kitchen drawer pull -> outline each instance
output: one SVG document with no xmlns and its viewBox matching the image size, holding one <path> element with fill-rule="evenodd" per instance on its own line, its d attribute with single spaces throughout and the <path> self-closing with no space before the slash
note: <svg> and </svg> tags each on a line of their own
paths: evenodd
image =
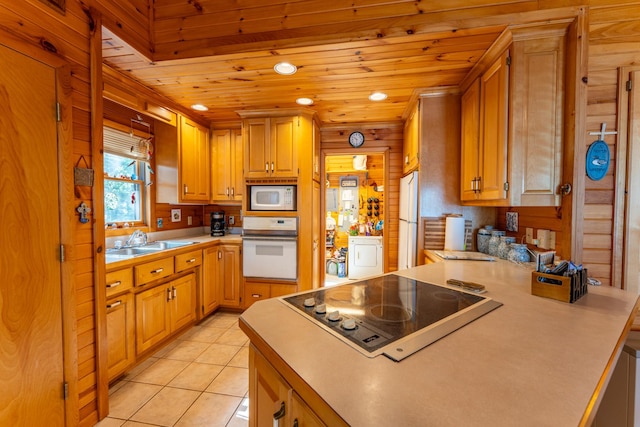
<svg viewBox="0 0 640 427">
<path fill-rule="evenodd" d="M 164 269 L 162 268 L 158 268 L 158 269 L 150 271 L 151 274 L 158 274 L 162 272 L 163 272 Z"/>
<path fill-rule="evenodd" d="M 167 290 L 167 300 L 168 302 L 171 301 L 172 297 L 172 292 L 170 288 L 165 289 Z"/>
<path fill-rule="evenodd" d="M 192 263 L 196 262 L 196 258 L 194 258 L 187 260 L 186 263 Z"/>
<path fill-rule="evenodd" d="M 109 309 L 116 307 L 122 304 L 122 302 L 121 300 L 117 300 L 117 301 L 111 304 L 107 304 L 106 308 Z"/>
<path fill-rule="evenodd" d="M 229 187 L 227 187 L 226 190 L 226 196 L 229 196 Z"/>
<path fill-rule="evenodd" d="M 275 172 L 274 171 L 274 162 L 271 162 L 271 173 Z"/>
<path fill-rule="evenodd" d="M 122 282 L 120 281 L 116 281 L 116 282 L 109 284 L 106 285 L 106 287 L 107 289 L 114 288 L 122 284 Z"/>
<path fill-rule="evenodd" d="M 175 286 L 173 286 L 172 289 L 173 298 L 177 298 L 177 290 Z"/>
<path fill-rule="evenodd" d="M 251 295 L 253 298 L 261 298 L 262 296 L 262 294 L 255 293 Z"/>
<path fill-rule="evenodd" d="M 278 427 L 280 425 L 279 420 L 283 418 L 285 415 L 285 403 L 281 401 L 281 406 L 279 410 L 278 411 L 274 413 L 273 418 L 274 422 L 273 423 L 274 427 Z"/>
<path fill-rule="evenodd" d="M 231 187 L 231 196 L 234 197 L 235 195 L 235 188 L 233 187 Z"/>
<path fill-rule="evenodd" d="M 265 172 L 268 173 L 269 171 L 268 161 L 267 163 L 266 161 L 265 166 Z"/>
</svg>

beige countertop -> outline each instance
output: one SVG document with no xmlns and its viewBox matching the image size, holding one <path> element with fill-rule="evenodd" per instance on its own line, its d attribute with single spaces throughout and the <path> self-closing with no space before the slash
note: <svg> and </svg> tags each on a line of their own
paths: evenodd
<svg viewBox="0 0 640 427">
<path fill-rule="evenodd" d="M 314 324 L 276 298 L 257 302 L 241 315 L 241 321 L 268 345 L 351 426 L 423 425 L 444 426 L 566 426 L 589 425 L 596 413 L 591 409 L 599 403 L 635 314 L 637 296 L 609 287 L 589 287 L 589 293 L 573 304 L 531 295 L 531 270 L 500 260 L 496 262 L 451 261 L 416 267 L 395 274 L 443 285 L 448 277 L 483 283 L 488 291 L 485 295 L 500 301 L 504 305 L 425 348 L 398 363 L 383 356 L 368 358 Z"/>
</svg>

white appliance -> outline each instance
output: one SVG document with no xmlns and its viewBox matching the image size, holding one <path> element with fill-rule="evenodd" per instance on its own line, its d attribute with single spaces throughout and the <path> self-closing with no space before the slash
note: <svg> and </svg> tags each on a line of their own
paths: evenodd
<svg viewBox="0 0 640 427">
<path fill-rule="evenodd" d="M 255 185 L 250 187 L 250 197 L 249 210 L 254 211 L 296 211 L 296 185 Z"/>
<path fill-rule="evenodd" d="M 418 211 L 417 207 L 418 191 L 418 171 L 407 175 L 400 180 L 399 215 L 398 256 L 398 270 L 410 268 L 416 265 L 417 227 Z"/>
<path fill-rule="evenodd" d="M 297 280 L 297 241 L 298 219 L 294 217 L 272 217 L 246 216 L 243 220 L 243 237 L 242 241 L 243 249 L 243 277 L 248 277 L 272 279 Z"/>
<path fill-rule="evenodd" d="M 383 249 L 382 236 L 349 236 L 348 241 L 348 279 L 358 279 L 370 276 L 378 275 L 383 273 Z"/>
</svg>

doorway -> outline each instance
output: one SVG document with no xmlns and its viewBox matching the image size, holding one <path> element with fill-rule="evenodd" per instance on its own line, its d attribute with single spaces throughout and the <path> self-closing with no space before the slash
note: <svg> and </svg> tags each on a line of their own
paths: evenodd
<svg viewBox="0 0 640 427">
<path fill-rule="evenodd" d="M 385 152 L 358 152 L 356 153 L 324 153 L 324 178 L 323 208 L 325 244 L 323 255 L 324 277 L 324 286 L 331 286 L 359 278 L 363 275 L 382 274 L 385 270 L 384 264 L 385 182 Z"/>
<path fill-rule="evenodd" d="M 70 136 L 62 129 L 62 118 L 57 119 L 56 111 L 61 111 L 60 118 L 70 113 L 71 104 L 61 88 L 70 86 L 67 66 L 51 65 L 21 53 L 2 43 L 0 47 L 0 100 L 4 111 L 0 118 L 0 162 L 2 166 L 2 184 L 0 188 L 0 243 L 2 280 L 0 284 L 0 346 L 3 355 L 0 370 L 0 425 L 73 425 L 77 415 L 71 402 L 75 402 L 77 367 L 73 361 L 77 355 L 74 336 L 75 328 L 72 288 L 71 260 L 66 264 L 61 261 L 62 247 L 70 247 L 70 213 L 62 214 L 69 206 L 71 197 L 63 190 L 63 183 L 70 184 L 67 173 Z M 6 36 L 7 44 L 23 46 Z"/>
</svg>

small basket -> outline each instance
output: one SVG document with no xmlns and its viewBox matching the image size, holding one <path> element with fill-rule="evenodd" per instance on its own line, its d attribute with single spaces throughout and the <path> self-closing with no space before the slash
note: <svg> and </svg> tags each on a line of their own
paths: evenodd
<svg viewBox="0 0 640 427">
<path fill-rule="evenodd" d="M 565 276 L 536 272 L 532 272 L 531 287 L 531 293 L 535 295 L 571 303 L 575 302 L 588 292 L 587 281 L 587 269 L 582 269 L 570 276 Z"/>
</svg>

